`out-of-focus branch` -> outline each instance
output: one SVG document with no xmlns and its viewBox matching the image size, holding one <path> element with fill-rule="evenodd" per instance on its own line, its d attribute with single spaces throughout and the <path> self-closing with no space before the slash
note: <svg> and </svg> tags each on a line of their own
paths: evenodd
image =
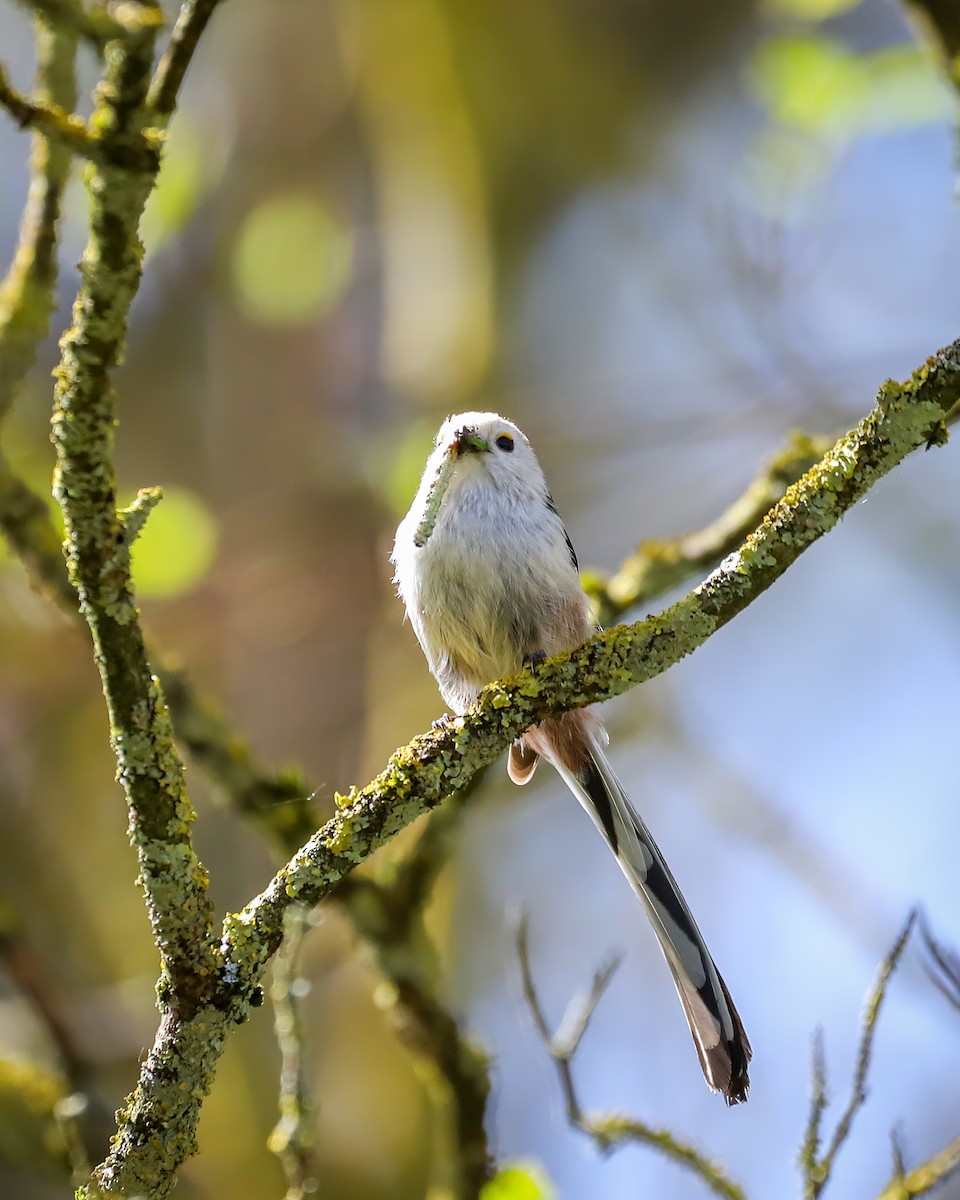
<svg viewBox="0 0 960 1200">
<path fill-rule="evenodd" d="M 114 12 L 102 4 L 85 5 L 79 0 L 19 0 L 22 6 L 33 11 L 59 29 L 82 37 L 100 49 L 109 41 L 140 32 L 146 27 L 155 27 L 162 24 L 162 14 L 150 5 L 129 2 L 113 5 Z"/>
<path fill-rule="evenodd" d="M 688 1143 L 678 1138 L 668 1130 L 656 1128 L 638 1119 L 616 1114 L 591 1114 L 584 1112 L 577 1093 L 572 1071 L 573 1061 L 598 1005 L 619 964 L 617 959 L 595 973 L 587 998 L 571 1003 L 558 1030 L 551 1032 L 536 989 L 530 961 L 528 920 L 525 915 L 519 922 L 516 933 L 516 946 L 521 972 L 524 996 L 538 1033 L 556 1067 L 570 1124 L 588 1136 L 601 1151 L 610 1151 L 630 1142 L 647 1145 L 696 1175 L 711 1192 L 728 1200 L 745 1200 L 745 1190 L 728 1176 L 722 1166 Z"/>
<path fill-rule="evenodd" d="M 919 1166 L 900 1175 L 896 1174 L 878 1196 L 876 1200 L 909 1200 L 926 1195 L 946 1182 L 955 1174 L 960 1166 L 960 1137 L 957 1137 L 938 1153 Z"/>
<path fill-rule="evenodd" d="M 62 196 L 69 177 L 72 154 L 62 141 L 38 131 L 34 136 L 29 190 L 12 263 L 0 289 L 0 420 L 7 414 L 18 388 L 35 362 L 38 345 L 48 332 L 51 313 L 56 303 L 57 253 Z M 0 526 L 34 579 L 43 580 L 61 604 L 76 611 L 76 595 L 67 578 L 58 535 L 51 520 L 47 504 L 14 475 L 4 454 L 0 449 Z M 76 39 L 72 32 L 50 24 L 44 17 L 37 17 L 37 95 L 41 103 L 67 113 L 76 103 L 75 65 Z"/>
<path fill-rule="evenodd" d="M 10 269 L 0 287 L 0 419 L 7 413 L 19 385 L 35 362 L 38 344 L 46 335 L 56 298 L 58 232 L 62 198 L 71 168 L 71 153 L 59 138 L 48 138 L 43 130 L 35 134 L 30 170 L 30 187 L 20 226 L 18 243 Z M 45 19 L 37 18 L 37 95 L 40 103 L 64 114 L 74 107 L 77 93 L 75 73 L 76 38 L 73 34 L 49 25 Z M 0 89 L 6 82 L 0 70 Z"/>
<path fill-rule="evenodd" d="M 819 1034 L 815 1042 L 811 1108 L 799 1161 L 803 1171 L 804 1200 L 817 1200 L 829 1181 L 838 1155 L 850 1133 L 854 1119 L 866 1098 L 866 1085 L 879 1016 L 888 985 L 901 959 L 916 918 L 916 912 L 911 912 L 891 949 L 881 965 L 877 978 L 867 1000 L 863 1017 L 861 1035 L 849 1099 L 825 1150 L 821 1155 L 822 1119 L 828 1104 L 826 1089 L 826 1074 L 822 1038 Z"/>
<path fill-rule="evenodd" d="M 954 0 L 905 0 L 908 10 L 913 12 L 927 37 L 935 45 L 947 74 L 956 90 L 960 93 L 960 9 Z"/>
<path fill-rule="evenodd" d="M 317 828 L 319 816 L 311 784 L 295 769 L 275 771 L 254 762 L 248 746 L 227 723 L 218 709 L 198 694 L 186 672 L 176 667 L 163 666 L 160 673 L 164 694 L 169 705 L 176 735 L 193 760 L 222 790 L 232 809 L 258 827 L 281 861 L 291 855 Z"/>
<path fill-rule="evenodd" d="M 71 152 L 87 158 L 95 158 L 98 148 L 98 140 L 92 136 L 84 121 L 56 103 L 34 100 L 25 96 L 10 84 L 4 68 L 0 64 L 0 104 L 21 128 L 28 128 L 59 144 Z"/>
<path fill-rule="evenodd" d="M 928 957 L 924 964 L 928 977 L 954 1008 L 960 1011 L 960 957 L 955 950 L 936 939 L 931 931 L 924 915 L 920 915 L 920 929 L 924 948 Z"/>
<path fill-rule="evenodd" d="M 831 444 L 829 439 L 795 432 L 784 449 L 769 462 L 741 496 L 713 522 L 704 529 L 669 540 L 649 540 L 642 542 L 613 575 L 606 577 L 592 571 L 583 573 L 583 584 L 591 598 L 597 623 L 608 626 L 630 610 L 662 595 L 696 575 L 710 570 L 727 554 L 735 550 L 786 492 L 824 454 Z"/>
<path fill-rule="evenodd" d="M 89 1064 L 79 1049 L 69 1020 L 67 1003 L 42 962 L 25 939 L 18 915 L 7 899 L 0 896 L 0 962 L 8 976 L 28 1002 L 44 1026 L 59 1056 L 62 1067 L 70 1087 L 76 1089 L 86 1087 Z"/>
<path fill-rule="evenodd" d="M 276 1039 L 282 1055 L 279 1102 L 280 1117 L 269 1138 L 269 1147 L 280 1161 L 287 1183 L 286 1200 L 301 1200 L 318 1190 L 318 1180 L 314 1158 L 315 1122 L 314 1106 L 304 1071 L 303 1058 L 304 1042 L 300 1011 L 301 982 L 298 978 L 297 965 L 304 934 L 308 926 L 309 915 L 303 908 L 295 907 L 287 913 L 285 939 L 274 961 L 273 978 L 270 994 L 274 1009 L 274 1024 Z"/>
</svg>

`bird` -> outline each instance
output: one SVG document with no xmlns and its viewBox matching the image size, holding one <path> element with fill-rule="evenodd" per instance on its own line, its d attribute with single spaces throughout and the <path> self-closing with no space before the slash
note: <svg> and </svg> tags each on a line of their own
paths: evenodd
<svg viewBox="0 0 960 1200">
<path fill-rule="evenodd" d="M 469 710 L 486 684 L 538 665 L 545 657 L 576 648 L 597 631 L 581 584 L 576 553 L 530 442 L 515 424 L 494 412 L 452 414 L 441 425 L 412 506 L 398 527 L 391 557 L 398 594 L 444 700 L 457 715 Z M 534 725 L 510 746 L 507 762 L 509 777 L 519 786 L 529 782 L 541 757 L 554 767 L 601 833 L 649 918 L 674 980 L 707 1085 L 731 1106 L 747 1099 L 752 1050 L 735 1006 L 687 904 L 650 831 L 633 808 L 606 755 L 607 736 L 601 720 L 589 707 Z"/>
</svg>

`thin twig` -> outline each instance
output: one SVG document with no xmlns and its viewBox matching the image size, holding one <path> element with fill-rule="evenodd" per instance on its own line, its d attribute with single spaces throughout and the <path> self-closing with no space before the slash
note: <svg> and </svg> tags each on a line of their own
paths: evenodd
<svg viewBox="0 0 960 1200">
<path fill-rule="evenodd" d="M 0 289 L 0 419 L 7 414 L 16 391 L 35 362 L 39 343 L 46 336 L 56 299 L 57 259 L 62 196 L 70 175 L 71 155 L 61 142 L 36 131 L 31 159 L 31 184 L 20 225 L 18 242 L 13 261 Z M 36 88 L 41 101 L 65 113 L 75 105 L 77 93 L 75 73 L 76 41 L 74 34 L 51 26 L 43 19 L 38 17 L 36 34 L 37 52 Z"/>
<path fill-rule="evenodd" d="M 920 927 L 922 942 L 930 961 L 925 961 L 924 966 L 928 977 L 954 1008 L 960 1010 L 960 955 L 936 939 L 929 927 L 925 914 L 920 914 Z"/>
<path fill-rule="evenodd" d="M 301 1200 L 318 1190 L 317 1166 L 314 1157 L 315 1129 L 315 1109 L 306 1078 L 304 1062 L 304 1038 L 300 1008 L 302 982 L 298 976 L 299 953 L 309 922 L 309 913 L 297 905 L 287 913 L 285 938 L 274 960 L 273 979 L 270 994 L 274 1009 L 275 1036 L 282 1055 L 279 1102 L 280 1117 L 269 1138 L 268 1147 L 279 1158 L 287 1183 L 286 1200 Z"/>
<path fill-rule="evenodd" d="M 159 62 L 147 96 L 147 105 L 153 114 L 158 125 L 164 128 L 175 109 L 180 88 L 199 41 L 220 0 L 184 0 L 168 44 Z"/>
<path fill-rule="evenodd" d="M 877 977 L 866 1001 L 850 1095 L 824 1154 L 818 1157 L 820 1119 L 826 1104 L 824 1067 L 821 1053 L 814 1056 L 814 1082 L 811 1114 L 800 1160 L 804 1175 L 804 1200 L 817 1200 L 829 1181 L 839 1152 L 848 1138 L 855 1118 L 866 1099 L 866 1087 L 879 1015 L 889 982 L 898 966 L 916 919 L 916 911 L 911 911 L 898 936 L 880 967 Z"/>
<path fill-rule="evenodd" d="M 48 104 L 29 99 L 11 85 L 4 67 L 0 64 L 0 106 L 6 109 L 21 128 L 33 130 L 60 143 L 74 153 L 90 159 L 96 158 L 99 145 L 98 139 L 94 138 L 83 120 L 55 104 Z"/>
<path fill-rule="evenodd" d="M 818 1158 L 821 1142 L 822 1119 L 828 1103 L 823 1029 L 818 1028 L 815 1032 L 812 1045 L 811 1064 L 811 1103 L 806 1130 L 799 1158 L 805 1181 L 815 1178 L 818 1168 Z"/>
<path fill-rule="evenodd" d="M 635 1118 L 618 1115 L 592 1115 L 584 1112 L 577 1093 L 572 1070 L 574 1058 L 605 991 L 619 966 L 619 960 L 615 959 L 596 972 L 586 997 L 571 1002 L 558 1031 L 552 1034 L 536 989 L 530 959 L 528 916 L 524 913 L 517 925 L 515 939 L 524 996 L 535 1027 L 556 1068 L 570 1124 L 590 1138 L 601 1151 L 610 1152 L 627 1143 L 639 1143 L 658 1150 L 661 1154 L 694 1173 L 711 1192 L 728 1200 L 745 1200 L 745 1191 L 729 1177 L 723 1167 L 690 1144 L 678 1138 L 668 1130 L 658 1129 Z"/>
<path fill-rule="evenodd" d="M 901 1132 L 898 1128 L 894 1127 L 890 1132 L 890 1142 L 892 1169 L 891 1182 L 903 1181 L 906 1175 L 906 1165 Z"/>
</svg>

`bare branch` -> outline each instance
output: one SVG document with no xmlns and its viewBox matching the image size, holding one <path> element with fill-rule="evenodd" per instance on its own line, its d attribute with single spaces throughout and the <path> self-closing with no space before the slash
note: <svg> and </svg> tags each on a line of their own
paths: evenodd
<svg viewBox="0 0 960 1200">
<path fill-rule="evenodd" d="M 819 1027 L 815 1032 L 812 1045 L 811 1068 L 811 1103 L 805 1135 L 799 1158 L 805 1181 L 805 1197 L 811 1194 L 809 1182 L 817 1177 L 819 1170 L 819 1156 L 821 1141 L 822 1119 L 828 1103 L 826 1079 L 826 1071 L 823 1032 Z"/>
<path fill-rule="evenodd" d="M 960 1010 L 960 956 L 956 951 L 937 940 L 930 929 L 925 916 L 921 912 L 920 919 L 920 928 L 923 945 L 931 961 L 924 962 L 924 966 L 930 980 L 941 992 L 953 1007 Z"/>
<path fill-rule="evenodd" d="M 818 1038 L 814 1059 L 814 1078 L 812 1108 L 806 1136 L 800 1157 L 800 1164 L 803 1169 L 805 1200 L 816 1200 L 829 1182 L 837 1156 L 849 1135 L 856 1115 L 866 1099 L 866 1085 L 878 1020 L 888 985 L 901 959 L 916 918 L 916 911 L 911 911 L 902 929 L 882 964 L 866 1002 L 850 1096 L 823 1156 L 818 1158 L 819 1132 L 822 1115 L 827 1103 L 822 1045 L 822 1037 Z"/>
<path fill-rule="evenodd" d="M 160 60 L 147 96 L 147 104 L 154 115 L 157 124 L 162 128 L 166 125 L 175 109 L 180 88 L 199 41 L 220 0 L 184 0 L 169 42 Z"/>
<path fill-rule="evenodd" d="M 723 1167 L 690 1144 L 679 1139 L 668 1130 L 658 1129 L 637 1119 L 618 1115 L 592 1115 L 584 1112 L 578 1097 L 572 1071 L 573 1059 L 601 999 L 619 964 L 619 960 L 614 960 L 596 972 L 587 996 L 570 1004 L 559 1031 L 551 1033 L 537 992 L 530 961 L 528 917 L 524 914 L 518 923 L 515 938 L 524 996 L 536 1029 L 556 1068 L 562 1089 L 568 1121 L 592 1140 L 601 1151 L 611 1151 L 626 1143 L 638 1143 L 652 1147 L 671 1160 L 693 1172 L 711 1192 L 728 1200 L 745 1200 L 744 1190 L 727 1175 Z"/>
</svg>

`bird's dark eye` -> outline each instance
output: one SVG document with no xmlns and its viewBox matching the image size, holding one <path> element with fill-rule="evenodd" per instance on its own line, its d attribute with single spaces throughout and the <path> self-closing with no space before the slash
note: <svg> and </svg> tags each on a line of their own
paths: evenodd
<svg viewBox="0 0 960 1200">
<path fill-rule="evenodd" d="M 512 436 L 508 434 L 502 434 L 496 438 L 495 443 L 500 449 L 506 452 L 512 452 L 514 448 L 514 440 Z"/>
</svg>

